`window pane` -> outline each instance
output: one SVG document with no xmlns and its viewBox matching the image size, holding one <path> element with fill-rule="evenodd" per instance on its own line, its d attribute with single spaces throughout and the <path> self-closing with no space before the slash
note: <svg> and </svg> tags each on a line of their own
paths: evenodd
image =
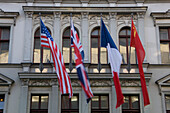
<svg viewBox="0 0 170 113">
<path fill-rule="evenodd" d="M 69 109 L 69 97 L 67 96 L 62 96 L 62 109 Z"/>
<path fill-rule="evenodd" d="M 39 109 L 39 96 L 32 96 L 32 100 L 31 109 Z"/>
<path fill-rule="evenodd" d="M 0 109 L 4 109 L 4 95 L 0 95 Z"/>
<path fill-rule="evenodd" d="M 119 38 L 119 41 L 120 45 L 119 43 L 120 47 L 120 52 L 122 56 L 122 57 L 123 61 L 122 59 L 123 63 L 123 64 L 127 63 L 127 56 L 126 43 L 126 39 L 124 38 Z"/>
<path fill-rule="evenodd" d="M 2 28 L 1 35 L 1 39 L 9 40 L 10 34 L 10 28 Z"/>
<path fill-rule="evenodd" d="M 170 110 L 170 95 L 169 95 L 165 96 L 166 109 L 166 110 Z"/>
<path fill-rule="evenodd" d="M 126 29 L 122 30 L 121 30 L 119 34 L 120 35 L 128 35 L 126 33 Z"/>
<path fill-rule="evenodd" d="M 65 30 L 64 35 L 63 33 L 64 37 L 70 37 L 70 29 L 66 29 L 68 30 Z"/>
<path fill-rule="evenodd" d="M 34 41 L 34 63 L 40 63 L 40 39 L 36 39 L 38 38 L 34 39 L 35 43 Z"/>
<path fill-rule="evenodd" d="M 107 64 L 107 49 L 103 47 L 101 47 L 101 51 L 100 58 L 102 59 L 100 59 L 102 64 Z"/>
<path fill-rule="evenodd" d="M 129 109 L 129 96 L 124 96 L 124 104 L 122 106 L 123 109 Z"/>
<path fill-rule="evenodd" d="M 78 109 L 78 96 L 73 96 L 71 99 L 71 109 Z"/>
<path fill-rule="evenodd" d="M 97 29 L 93 31 L 91 35 L 95 35 L 98 36 L 99 34 L 99 30 Z"/>
<path fill-rule="evenodd" d="M 7 42 L 1 42 L 0 45 L 0 63 L 7 63 L 8 61 L 9 45 L 9 43 Z"/>
<path fill-rule="evenodd" d="M 160 29 L 160 39 L 163 40 L 167 40 L 168 38 L 168 29 Z"/>
<path fill-rule="evenodd" d="M 101 96 L 101 109 L 108 109 L 108 96 Z"/>
<path fill-rule="evenodd" d="M 91 46 L 92 46 L 91 49 L 91 59 L 92 61 L 90 62 L 95 63 L 97 64 L 98 62 L 98 38 L 92 38 L 91 41 L 92 41 Z"/>
<path fill-rule="evenodd" d="M 63 56 L 65 63 L 69 63 L 70 61 L 69 62 L 70 56 L 70 39 L 63 39 Z"/>
<path fill-rule="evenodd" d="M 136 64 L 136 59 L 135 48 L 133 47 L 131 47 L 131 51 L 130 51 L 130 37 L 128 40 L 128 51 L 131 52 L 131 53 L 130 58 L 130 63 L 132 64 Z"/>
<path fill-rule="evenodd" d="M 161 59 L 163 64 L 170 63 L 170 58 L 169 47 L 169 43 L 163 42 L 165 43 L 160 43 L 161 55 Z"/>
<path fill-rule="evenodd" d="M 50 53 L 50 48 L 43 47 L 43 63 L 50 63 L 50 58 L 51 60 Z"/>
<path fill-rule="evenodd" d="M 132 96 L 131 99 L 132 105 L 132 109 L 139 109 L 139 103 L 138 96 Z"/>
<path fill-rule="evenodd" d="M 48 109 L 48 96 L 41 96 L 41 109 Z"/>
<path fill-rule="evenodd" d="M 99 109 L 99 96 L 94 96 L 92 99 L 92 109 Z"/>
</svg>

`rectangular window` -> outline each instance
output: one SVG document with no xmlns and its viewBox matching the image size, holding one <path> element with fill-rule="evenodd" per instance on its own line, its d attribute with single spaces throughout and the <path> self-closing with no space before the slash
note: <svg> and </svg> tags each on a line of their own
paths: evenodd
<svg viewBox="0 0 170 113">
<path fill-rule="evenodd" d="M 47 94 L 35 94 L 37 95 L 32 95 L 31 98 L 31 106 L 30 113 L 48 113 L 48 99 L 49 101 L 48 97 L 49 98 Z"/>
<path fill-rule="evenodd" d="M 61 103 L 61 113 L 79 113 L 79 98 L 78 94 L 74 94 L 74 96 L 72 96 L 71 100 L 68 95 L 62 95 L 62 97 L 61 100 L 62 98 Z"/>
<path fill-rule="evenodd" d="M 162 64 L 170 64 L 170 28 L 161 28 L 159 29 L 160 33 L 160 44 L 161 56 Z"/>
<path fill-rule="evenodd" d="M 4 96 L 6 95 L 0 95 L 0 113 L 3 113 L 4 105 Z"/>
<path fill-rule="evenodd" d="M 140 113 L 140 108 L 139 99 L 139 95 L 124 95 L 124 104 L 122 104 L 122 113 Z"/>
<path fill-rule="evenodd" d="M 170 113 L 170 95 L 165 95 L 165 99 L 166 107 L 166 113 Z"/>
<path fill-rule="evenodd" d="M 97 94 L 99 95 L 95 95 L 92 99 L 91 109 L 91 113 L 109 113 L 109 95 L 107 94 Z"/>
<path fill-rule="evenodd" d="M 0 63 L 8 63 L 8 58 L 9 50 L 9 46 L 10 32 L 10 27 L 0 27 Z"/>
</svg>

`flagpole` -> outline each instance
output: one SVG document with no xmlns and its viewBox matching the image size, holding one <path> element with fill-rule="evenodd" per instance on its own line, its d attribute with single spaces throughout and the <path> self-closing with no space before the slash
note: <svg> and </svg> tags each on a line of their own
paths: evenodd
<svg viewBox="0 0 170 113">
<path fill-rule="evenodd" d="M 129 55 L 128 59 L 128 63 L 127 67 L 128 73 L 130 73 L 131 67 L 130 59 L 131 55 L 131 45 L 130 47 L 129 54 L 127 55 Z M 131 20 L 133 19 L 133 13 L 131 13 Z M 130 36 L 130 44 L 131 42 L 131 34 Z M 131 27 L 131 32 L 132 30 L 132 25 Z M 132 22 L 133 21 L 131 21 L 131 22 Z"/>
<path fill-rule="evenodd" d="M 71 40 L 71 23 L 72 17 L 72 13 L 70 13 L 70 60 L 69 67 L 70 73 L 73 69 L 72 62 L 72 53 Z"/>
<path fill-rule="evenodd" d="M 97 69 L 98 69 L 99 73 L 100 73 L 102 67 L 101 67 L 101 62 L 100 62 L 100 49 L 101 49 L 101 22 L 100 22 L 100 40 L 99 40 L 100 41 L 99 44 L 100 46 L 99 47 L 98 53 L 99 55 L 98 55 L 98 66 L 97 66 Z M 102 19 L 102 13 L 100 15 L 101 15 L 101 19 Z M 100 20 L 101 21 L 101 20 Z"/>
<path fill-rule="evenodd" d="M 43 64 L 43 49 L 41 45 L 41 13 L 39 13 L 40 21 L 40 63 L 39 67 L 41 74 L 43 70 L 44 69 Z"/>
</svg>

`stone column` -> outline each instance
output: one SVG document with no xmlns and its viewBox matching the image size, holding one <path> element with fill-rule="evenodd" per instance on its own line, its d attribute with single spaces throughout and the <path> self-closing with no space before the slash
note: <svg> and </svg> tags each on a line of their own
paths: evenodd
<svg viewBox="0 0 170 113">
<path fill-rule="evenodd" d="M 32 34 L 32 18 L 33 12 L 25 12 L 26 16 L 25 23 L 25 28 L 24 43 L 24 53 L 23 51 L 24 55 L 23 62 L 31 62 L 31 57 L 32 59 L 31 52 L 33 51 L 32 48 L 32 37 L 33 39 Z"/>
<path fill-rule="evenodd" d="M 22 84 L 21 89 L 20 100 L 20 104 L 19 113 L 27 113 L 27 107 L 28 93 L 28 87 L 29 79 L 23 79 L 21 80 Z"/>
<path fill-rule="evenodd" d="M 144 63 L 148 62 L 147 61 L 146 57 L 147 58 L 146 42 L 145 41 L 145 34 L 144 21 L 144 17 L 145 13 L 144 12 L 142 13 L 137 13 L 138 19 L 138 31 L 137 29 L 138 33 L 138 34 L 140 38 L 142 44 L 145 50 L 145 56 Z"/>
<path fill-rule="evenodd" d="M 88 113 L 89 111 L 89 105 L 90 103 L 87 104 L 87 102 L 85 94 L 83 89 L 82 87 L 81 94 L 81 113 Z"/>
<path fill-rule="evenodd" d="M 51 113 L 59 113 L 59 104 L 58 106 L 59 102 L 59 98 L 58 89 L 58 84 L 57 79 L 53 79 L 52 82 L 52 87 L 51 100 Z"/>
<path fill-rule="evenodd" d="M 89 47 L 90 41 L 88 35 L 89 31 L 88 30 L 89 25 L 88 20 L 88 12 L 83 12 L 81 13 L 82 15 L 81 30 L 81 38 L 80 39 L 84 50 L 85 54 L 84 62 L 87 63 L 91 62 L 90 61 L 89 56 L 90 54 L 89 49 L 90 45 Z"/>
<path fill-rule="evenodd" d="M 117 22 L 116 17 L 117 13 L 111 12 L 110 14 L 109 12 L 110 19 L 109 24 L 109 28 L 110 34 L 112 38 L 117 46 L 118 48 L 118 43 L 117 30 Z"/>
<path fill-rule="evenodd" d="M 60 35 L 61 29 L 61 25 L 60 18 L 61 12 L 54 12 L 54 20 L 53 33 L 53 37 L 55 41 L 56 42 L 58 47 L 61 49 L 62 45 L 61 40 L 61 33 Z"/>
</svg>

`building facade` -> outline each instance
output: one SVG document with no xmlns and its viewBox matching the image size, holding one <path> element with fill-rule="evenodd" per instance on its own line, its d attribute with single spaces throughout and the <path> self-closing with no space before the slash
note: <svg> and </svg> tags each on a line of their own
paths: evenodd
<svg viewBox="0 0 170 113">
<path fill-rule="evenodd" d="M 75 0 L 73 1 L 67 0 L 0 0 L 0 113 L 170 113 L 170 0 L 94 0 Z M 44 48 L 40 50 L 40 24 L 39 20 L 40 16 L 46 26 L 63 54 L 67 71 L 70 76 L 73 89 L 73 96 L 70 100 L 67 95 L 61 95 L 60 90 L 51 55 L 49 48 Z M 100 48 L 100 22 L 101 16 L 106 25 L 123 58 L 120 73 L 120 81 L 125 103 L 116 110 L 116 94 L 113 80 L 107 54 L 106 48 Z M 94 94 L 94 96 L 88 105 L 86 102 L 85 95 L 79 82 L 75 67 L 74 55 L 73 54 L 74 50 L 70 46 L 70 14 L 71 16 L 85 52 L 84 64 L 89 76 L 91 88 Z M 143 66 L 145 77 L 147 87 L 151 104 L 144 107 L 144 106 L 139 73 L 136 58 L 135 49 L 131 47 L 131 56 L 129 59 L 130 47 L 129 49 L 130 37 L 131 17 L 133 19 L 146 54 Z M 41 50 L 43 55 L 43 63 L 44 69 L 41 74 L 39 69 L 40 59 L 40 52 Z M 129 61 L 131 64 L 131 68 L 128 72 L 127 68 Z"/>
</svg>

